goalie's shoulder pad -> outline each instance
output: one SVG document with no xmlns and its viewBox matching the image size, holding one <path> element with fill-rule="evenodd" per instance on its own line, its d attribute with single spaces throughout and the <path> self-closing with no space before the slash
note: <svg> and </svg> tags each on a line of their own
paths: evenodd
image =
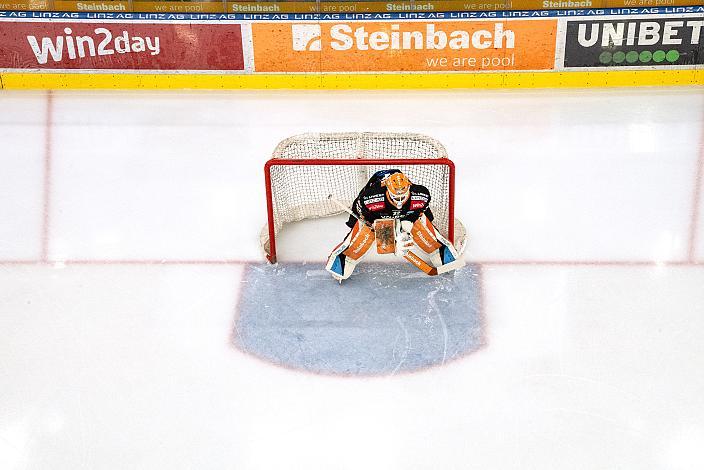
<svg viewBox="0 0 704 470">
<path fill-rule="evenodd" d="M 385 205 L 385 190 L 382 188 L 365 188 L 365 189 L 360 196 L 360 200 L 367 210 L 372 211 L 378 211 L 384 209 Z"/>
<path fill-rule="evenodd" d="M 411 195 L 421 196 L 425 196 L 428 199 L 430 199 L 430 193 L 428 189 L 424 186 L 422 185 L 412 184 L 410 188 Z"/>
</svg>

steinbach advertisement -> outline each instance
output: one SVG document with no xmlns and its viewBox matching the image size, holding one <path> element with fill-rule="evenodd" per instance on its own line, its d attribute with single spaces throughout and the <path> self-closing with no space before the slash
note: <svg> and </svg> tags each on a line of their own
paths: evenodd
<svg viewBox="0 0 704 470">
<path fill-rule="evenodd" d="M 252 28 L 255 67 L 258 72 L 347 72 L 370 71 L 446 71 L 549 70 L 554 67 L 557 19 L 523 21 L 487 21 L 465 22 L 454 21 L 434 22 L 334 22 L 308 23 L 253 23 Z"/>
<path fill-rule="evenodd" d="M 121 23 L 51 22 L 1 22 L 0 38 L 0 68 L 13 69 L 153 70 L 244 71 L 241 25 L 237 24 L 177 24 L 167 23 L 153 24 L 130 22 Z M 221 45 L 214 49 L 213 44 Z"/>
<path fill-rule="evenodd" d="M 592 21 L 584 20 L 568 21 L 567 28 L 564 67 L 598 67 L 649 66 L 664 67 L 678 65 L 696 65 L 704 63 L 704 52 L 702 46 L 702 38 L 704 26 L 704 18 L 691 16 L 687 17 L 661 19 L 657 18 L 635 18 Z"/>
</svg>

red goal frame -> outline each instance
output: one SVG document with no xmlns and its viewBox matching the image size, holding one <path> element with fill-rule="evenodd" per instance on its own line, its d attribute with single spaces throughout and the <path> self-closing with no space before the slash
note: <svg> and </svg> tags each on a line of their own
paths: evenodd
<svg viewBox="0 0 704 470">
<path fill-rule="evenodd" d="M 313 159 L 295 159 L 273 158 L 265 163 L 264 167 L 267 210 L 267 220 L 269 236 L 269 252 L 266 256 L 267 260 L 272 264 L 277 262 L 276 241 L 272 187 L 271 168 L 275 166 L 300 166 L 304 165 L 313 166 L 353 166 L 378 165 L 391 167 L 397 165 L 444 165 L 448 167 L 448 228 L 447 239 L 454 244 L 455 238 L 455 219 L 454 215 L 455 193 L 455 163 L 448 158 L 425 159 L 421 158 L 383 158 Z"/>
</svg>

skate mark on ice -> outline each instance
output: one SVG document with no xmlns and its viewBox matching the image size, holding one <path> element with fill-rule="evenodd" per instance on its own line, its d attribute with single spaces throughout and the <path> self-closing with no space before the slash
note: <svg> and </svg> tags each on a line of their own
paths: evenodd
<svg viewBox="0 0 704 470">
<path fill-rule="evenodd" d="M 403 324 L 399 317 L 395 317 L 397 322 L 401 328 L 404 336 L 405 342 L 405 346 L 403 351 L 403 355 L 400 360 L 390 374 L 392 376 L 396 374 L 401 366 L 405 361 L 407 356 L 410 349 L 410 340 L 407 328 Z"/>
<path fill-rule="evenodd" d="M 441 364 L 444 364 L 447 356 L 448 336 L 447 326 L 444 321 L 440 308 L 436 305 L 435 297 L 438 291 L 434 291 L 429 293 L 427 297 L 429 306 L 431 310 L 435 312 L 442 327 L 443 331 L 444 338 L 443 349 L 443 355 Z"/>
</svg>

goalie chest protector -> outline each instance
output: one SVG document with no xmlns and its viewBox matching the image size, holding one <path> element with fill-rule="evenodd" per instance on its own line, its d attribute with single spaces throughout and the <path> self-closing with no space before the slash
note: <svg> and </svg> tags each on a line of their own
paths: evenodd
<svg viewBox="0 0 704 470">
<path fill-rule="evenodd" d="M 431 222 L 433 217 L 428 207 L 430 200 L 430 195 L 428 189 L 421 185 L 412 184 L 410 188 L 410 196 L 400 209 L 396 207 L 390 202 L 386 196 L 386 189 L 381 186 L 366 187 L 359 196 L 353 205 L 353 209 L 356 214 L 361 214 L 367 222 L 372 223 L 379 219 L 398 219 L 409 220 L 414 223 L 425 211 L 426 216 Z"/>
</svg>

